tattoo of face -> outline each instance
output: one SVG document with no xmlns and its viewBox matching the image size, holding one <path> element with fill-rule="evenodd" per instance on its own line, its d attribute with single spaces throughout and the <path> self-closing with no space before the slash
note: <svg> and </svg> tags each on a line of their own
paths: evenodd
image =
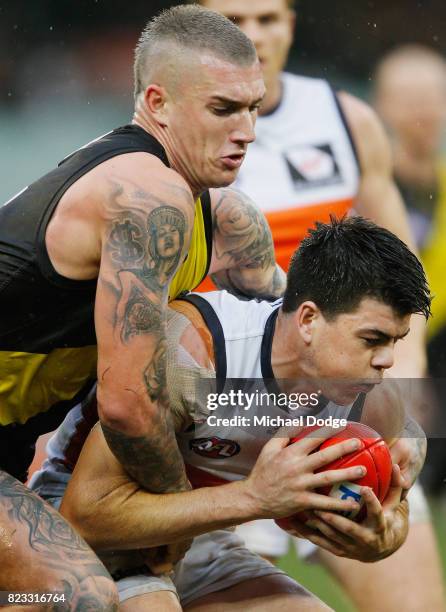
<svg viewBox="0 0 446 612">
<path fill-rule="evenodd" d="M 161 338 L 159 341 L 152 359 L 144 372 L 144 379 L 147 391 L 151 400 L 155 401 L 159 400 L 167 406 L 168 398 L 166 383 L 166 350 L 167 346 L 165 338 Z"/>
<path fill-rule="evenodd" d="M 160 205 L 147 214 L 144 221 L 144 214 L 138 209 L 127 211 L 112 220 L 107 248 L 116 270 L 118 284 L 117 289 L 117 304 L 115 324 L 119 329 L 122 342 L 127 343 L 136 335 L 147 333 L 158 333 L 162 320 L 162 310 L 161 305 L 166 296 L 169 284 L 178 266 L 182 254 L 187 226 L 184 214 L 174 206 Z"/>
<path fill-rule="evenodd" d="M 112 220 L 107 246 L 111 259 L 117 270 L 127 269 L 131 270 L 150 286 L 154 281 L 161 285 L 170 281 L 179 263 L 184 244 L 186 229 L 186 220 L 184 214 L 174 207 L 166 205 L 155 208 L 147 215 L 145 220 L 142 212 L 127 211 Z"/>
<path fill-rule="evenodd" d="M 117 610 L 117 599 L 113 589 L 111 578 L 103 565 L 84 541 L 60 514 L 35 494 L 9 475 L 0 471 L 0 486 L 1 490 L 0 511 L 7 520 L 3 520 L 12 533 L 18 532 L 27 534 L 27 540 L 18 546 L 29 547 L 30 564 L 38 565 L 42 571 L 58 576 L 60 584 L 54 583 L 56 590 L 63 592 L 66 597 L 65 604 L 56 604 L 53 610 L 90 609 L 104 609 Z M 23 574 L 26 581 L 26 566 L 17 572 Z M 94 603 L 96 607 L 87 607 Z M 12 546 L 16 545 L 12 539 Z M 26 585 L 29 589 L 33 585 Z M 8 587 L 3 583 L 3 588 Z M 17 541 L 22 542 L 21 537 Z"/>
</svg>

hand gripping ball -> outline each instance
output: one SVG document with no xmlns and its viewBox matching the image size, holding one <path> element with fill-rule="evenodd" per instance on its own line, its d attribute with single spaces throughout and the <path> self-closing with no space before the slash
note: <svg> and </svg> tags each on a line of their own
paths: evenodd
<svg viewBox="0 0 446 612">
<path fill-rule="evenodd" d="M 317 472 L 363 465 L 367 470 L 366 475 L 352 482 L 347 481 L 318 489 L 316 492 L 344 499 L 351 498 L 360 504 L 360 509 L 349 512 L 344 515 L 358 522 L 362 521 L 366 516 L 366 512 L 360 492 L 360 486 L 366 486 L 372 489 L 380 502 L 384 500 L 389 490 L 392 474 L 392 461 L 388 446 L 376 431 L 361 423 L 350 422 L 340 433 L 324 441 L 314 452 L 344 441 L 347 439 L 356 438 L 360 440 L 361 444 L 360 448 L 339 458 L 317 470 Z M 304 511 L 295 515 L 276 520 L 277 524 L 285 530 L 292 528 L 291 518 L 305 522 L 307 518 Z M 296 442 L 309 434 L 317 428 L 309 426 L 296 437 L 291 439 L 290 443 Z"/>
</svg>

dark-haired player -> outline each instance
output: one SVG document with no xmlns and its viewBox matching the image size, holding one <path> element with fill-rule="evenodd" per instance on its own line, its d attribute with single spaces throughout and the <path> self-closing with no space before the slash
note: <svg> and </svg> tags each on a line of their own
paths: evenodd
<svg viewBox="0 0 446 612">
<path fill-rule="evenodd" d="M 256 46 L 267 89 L 256 125 L 256 140 L 250 148 L 235 184 L 256 201 L 265 213 L 272 230 L 278 262 L 285 268 L 298 243 L 315 221 L 325 221 L 331 213 L 340 215 L 353 209 L 396 234 L 414 250 L 415 246 L 402 200 L 392 178 L 391 150 L 383 128 L 375 112 L 366 103 L 345 91 L 335 91 L 327 80 L 283 71 L 299 17 L 299 3 L 294 0 L 199 0 L 199 4 L 218 11 L 235 22 Z M 402 551 L 386 562 L 372 566 L 349 563 L 322 552 L 319 557 L 363 612 L 374 612 L 376 584 L 380 584 L 379 609 L 391 612 L 398 606 L 415 610 L 421 607 L 435 609 L 446 605 L 442 599 L 441 568 L 427 502 L 418 483 L 411 491 L 411 525 L 408 539 Z M 423 322 L 414 321 L 409 336 L 397 347 L 395 364 L 388 374 L 397 378 L 419 379 L 426 375 L 426 356 Z M 290 541 L 271 523 L 242 526 L 243 536 L 253 549 L 272 558 L 286 553 Z M 417 131 L 421 122 L 411 121 L 410 129 Z M 311 551 L 299 542 L 300 555 Z M 441 297 L 436 297 L 434 310 L 439 308 Z M 421 105 L 425 110 L 430 102 L 422 99 Z M 438 279 L 442 280 L 441 266 L 437 266 Z M 397 108 L 393 105 L 392 111 L 400 121 Z M 407 388 L 418 382 L 408 380 Z M 400 96 L 402 87 L 396 86 L 396 90 Z M 421 172 L 419 164 L 413 174 Z M 433 321 L 442 320 L 434 314 Z"/>
<path fill-rule="evenodd" d="M 168 379 L 179 444 L 192 484 L 205 489 L 165 496 L 146 493 L 127 476 L 108 449 L 99 427 L 94 429 L 81 454 L 62 504 L 62 511 L 96 550 L 114 551 L 105 555 L 119 588 L 123 610 L 153 609 L 161 601 L 177 610 L 169 594 L 177 591 L 185 610 L 270 610 L 289 609 L 320 610 L 324 607 L 279 570 L 243 547 L 239 538 L 221 528 L 256 518 L 283 516 L 303 507 L 317 509 L 325 503 L 313 490 L 319 481 L 312 472 L 324 454 L 307 455 L 319 442 L 302 442 L 286 449 L 288 438 L 274 438 L 277 429 L 214 424 L 206 410 L 206 394 L 197 393 L 197 385 L 215 377 L 222 392 L 233 388 L 234 380 L 265 380 L 264 390 L 289 391 L 282 381 L 293 381 L 293 391 L 323 392 L 315 412 L 320 416 L 359 418 L 380 430 L 393 444 L 391 449 L 402 469 L 395 468 L 393 488 L 382 508 L 371 491 L 363 490 L 368 509 L 367 523 L 357 525 L 342 517 L 323 512 L 306 527 L 298 525 L 299 532 L 332 553 L 364 561 L 374 561 L 390 555 L 403 542 L 408 528 L 407 501 L 401 501 L 401 487 L 409 488 L 422 466 L 424 456 L 415 440 L 410 453 L 402 457 L 400 441 L 394 442 L 405 426 L 405 410 L 397 385 L 382 383 L 384 371 L 392 366 L 395 343 L 408 333 L 412 313 L 430 316 L 430 296 L 421 264 L 402 242 L 389 232 L 359 217 L 319 226 L 303 243 L 291 261 L 284 299 L 276 302 L 241 301 L 225 292 L 193 294 L 172 302 L 168 326 Z M 60 499 L 80 449 L 89 407 L 85 406 L 72 413 L 48 445 L 49 459 L 33 483 L 41 495 Z M 152 576 L 144 566 L 145 548 L 213 531 L 197 538 L 172 578 Z M 253 416 L 262 409 L 258 404 L 248 412 L 238 406 L 215 411 L 214 417 Z M 293 413 L 280 406 L 263 407 L 263 413 L 271 417 L 293 417 Z M 325 477 L 332 483 L 346 476 L 330 471 Z M 211 488 L 228 480 L 232 483 Z"/>
</svg>

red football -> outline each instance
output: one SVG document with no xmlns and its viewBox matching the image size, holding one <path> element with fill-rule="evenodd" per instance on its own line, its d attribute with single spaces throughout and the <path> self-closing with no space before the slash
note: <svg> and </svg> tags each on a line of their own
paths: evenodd
<svg viewBox="0 0 446 612">
<path fill-rule="evenodd" d="M 339 458 L 316 471 L 320 472 L 328 470 L 351 467 L 357 465 L 365 466 L 367 473 L 363 477 L 351 482 L 346 481 L 335 485 L 316 490 L 320 493 L 344 499 L 351 497 L 362 506 L 362 501 L 359 491 L 361 486 L 368 486 L 373 490 L 380 502 L 384 500 L 389 490 L 392 473 L 392 461 L 388 446 L 376 431 L 361 423 L 350 422 L 340 433 L 324 441 L 316 450 L 320 450 L 352 438 L 358 438 L 361 442 L 361 447 L 357 450 Z M 293 516 L 275 520 L 277 524 L 285 530 L 291 528 L 290 518 L 296 518 L 304 522 L 306 513 L 302 512 Z M 362 507 L 358 510 L 348 513 L 344 516 L 359 522 L 366 517 L 366 509 Z M 292 439 L 290 443 L 298 441 L 316 429 L 315 427 L 308 427 L 303 430 L 300 435 Z"/>
</svg>

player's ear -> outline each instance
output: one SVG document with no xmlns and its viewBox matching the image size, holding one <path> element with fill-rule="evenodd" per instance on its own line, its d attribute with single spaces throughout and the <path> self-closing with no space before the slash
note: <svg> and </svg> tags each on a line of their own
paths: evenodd
<svg viewBox="0 0 446 612">
<path fill-rule="evenodd" d="M 321 316 L 321 312 L 315 303 L 311 301 L 306 301 L 302 303 L 294 314 L 295 319 L 295 323 L 299 332 L 299 333 L 306 344 L 310 344 L 313 338 L 314 332 Z"/>
<path fill-rule="evenodd" d="M 156 84 L 150 84 L 146 89 L 144 95 L 144 99 L 148 110 L 152 118 L 160 125 L 164 127 L 167 123 L 166 107 L 167 97 L 167 93 L 165 88 Z"/>
</svg>

